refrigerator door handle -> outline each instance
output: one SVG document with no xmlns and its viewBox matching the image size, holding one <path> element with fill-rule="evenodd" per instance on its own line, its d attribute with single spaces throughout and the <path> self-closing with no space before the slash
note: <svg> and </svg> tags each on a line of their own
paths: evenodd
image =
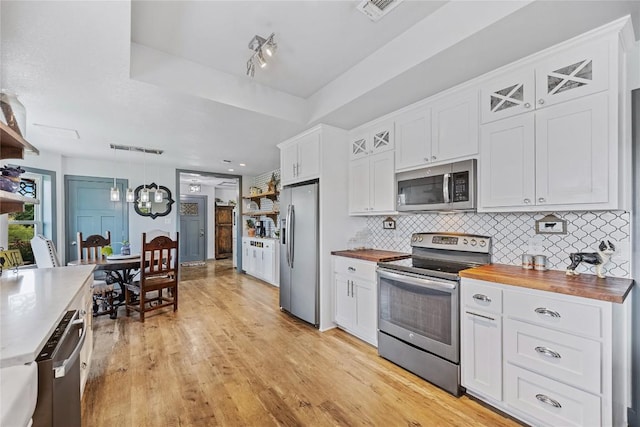
<svg viewBox="0 0 640 427">
<path fill-rule="evenodd" d="M 294 205 L 290 205 L 290 221 L 289 225 L 290 235 L 289 241 L 290 249 L 290 255 L 291 267 L 292 269 L 294 264 L 295 246 L 294 238 L 295 232 L 295 210 Z"/>
<path fill-rule="evenodd" d="M 290 251 L 290 237 L 291 225 L 290 221 L 291 209 L 291 205 L 287 205 L 286 222 L 286 227 L 284 239 L 285 239 L 286 255 L 287 265 L 291 268 Z"/>
</svg>

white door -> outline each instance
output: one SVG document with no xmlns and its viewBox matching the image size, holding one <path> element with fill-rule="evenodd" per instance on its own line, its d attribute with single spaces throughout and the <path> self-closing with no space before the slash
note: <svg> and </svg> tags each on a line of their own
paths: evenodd
<svg viewBox="0 0 640 427">
<path fill-rule="evenodd" d="M 390 151 L 370 156 L 370 160 L 369 177 L 371 185 L 369 192 L 369 211 L 378 212 L 395 211 L 395 178 L 394 151 Z"/>
<path fill-rule="evenodd" d="M 536 66 L 536 108 L 542 108 L 579 97 L 606 90 L 609 86 L 609 68 L 610 64 L 609 53 L 609 41 L 601 40 L 593 43 L 564 51 L 554 55 Z"/>
<path fill-rule="evenodd" d="M 480 204 L 481 208 L 533 205 L 535 196 L 535 150 L 534 127 L 534 113 L 529 113 L 489 123 L 481 126 L 480 174 Z"/>
<path fill-rule="evenodd" d="M 409 112 L 397 118 L 395 123 L 396 139 L 396 144 L 395 169 L 400 170 L 425 165 L 430 161 L 431 153 L 431 110 L 428 108 Z"/>
<path fill-rule="evenodd" d="M 370 210 L 369 193 L 371 184 L 370 181 L 370 175 L 369 158 L 365 157 L 360 159 L 351 161 L 349 167 L 349 213 L 366 213 Z"/>
<path fill-rule="evenodd" d="M 281 174 L 282 184 L 285 185 L 295 182 L 295 177 L 296 167 L 298 160 L 298 148 L 296 144 L 292 144 L 282 148 L 281 155 Z"/>
<path fill-rule="evenodd" d="M 498 401 L 502 401 L 502 324 L 500 316 L 475 310 L 466 310 L 463 316 L 462 322 L 462 344 L 461 351 L 462 385 L 471 390 L 493 398 Z"/>
<path fill-rule="evenodd" d="M 274 245 L 271 243 L 266 243 L 262 249 L 262 255 L 263 277 L 265 281 L 270 282 L 274 282 L 275 277 L 274 276 L 275 272 L 274 263 Z"/>
<path fill-rule="evenodd" d="M 609 176 L 609 164 L 608 93 L 604 92 L 553 106 L 536 112 L 536 205 L 554 204 L 603 203 L 608 202 Z"/>
<path fill-rule="evenodd" d="M 335 322 L 339 325 L 345 328 L 351 328 L 353 325 L 353 320 L 355 309 L 355 300 L 351 294 L 351 279 L 335 273 L 334 277 L 336 304 Z"/>
<path fill-rule="evenodd" d="M 367 341 L 373 344 L 377 344 L 377 303 L 375 283 L 363 280 L 354 281 L 353 289 L 355 302 L 355 315 L 353 329 L 355 333 Z"/>
<path fill-rule="evenodd" d="M 315 132 L 311 134 L 303 136 L 298 142 L 298 164 L 296 170 L 296 181 L 300 182 L 318 177 L 320 172 L 320 132 Z"/>
<path fill-rule="evenodd" d="M 481 92 L 481 103 L 480 107 L 482 123 L 486 123 L 497 120 L 528 112 L 533 110 L 535 106 L 535 76 L 532 69 L 526 69 L 507 74 L 483 85 Z"/>
<path fill-rule="evenodd" d="M 432 137 L 431 160 L 437 162 L 478 154 L 478 94 L 476 90 L 460 95 L 456 95 L 437 101 L 432 107 Z"/>
</svg>

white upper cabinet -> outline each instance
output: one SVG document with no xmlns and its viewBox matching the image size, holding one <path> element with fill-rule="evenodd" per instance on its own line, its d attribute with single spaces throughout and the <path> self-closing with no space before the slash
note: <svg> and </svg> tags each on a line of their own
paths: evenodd
<svg viewBox="0 0 640 427">
<path fill-rule="evenodd" d="M 387 151 L 356 160 L 350 161 L 349 174 L 349 214 L 354 215 L 385 214 L 395 213 L 395 194 L 394 151 Z"/>
<path fill-rule="evenodd" d="M 470 92 L 448 96 L 433 104 L 432 109 L 432 139 L 431 160 L 435 162 L 445 161 L 478 154 L 478 133 L 479 129 L 478 106 L 478 99 L 477 90 Z"/>
<path fill-rule="evenodd" d="M 431 108 L 421 108 L 421 109 L 409 111 L 397 117 L 395 122 L 396 138 L 396 146 L 395 169 L 400 170 L 421 166 L 429 163 L 431 158 Z"/>
<path fill-rule="evenodd" d="M 304 134 L 298 138 L 288 142 L 286 145 L 281 147 L 281 164 L 282 184 L 286 185 L 319 177 L 320 171 L 320 131 L 319 130 L 306 134 Z"/>
<path fill-rule="evenodd" d="M 350 140 L 350 156 L 352 160 L 381 152 L 393 150 L 395 146 L 394 133 L 394 122 L 386 122 L 361 131 L 353 134 Z"/>
<path fill-rule="evenodd" d="M 483 85 L 481 91 L 481 109 L 482 124 L 519 114 L 543 108 L 608 89 L 609 79 L 610 54 L 608 41 L 603 40 L 586 44 L 575 48 L 563 50 L 536 63 L 505 74 Z"/>
</svg>

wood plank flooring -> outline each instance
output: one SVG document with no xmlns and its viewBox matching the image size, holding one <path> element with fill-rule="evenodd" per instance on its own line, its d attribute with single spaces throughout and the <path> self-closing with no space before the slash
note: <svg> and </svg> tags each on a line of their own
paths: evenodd
<svg viewBox="0 0 640 427">
<path fill-rule="evenodd" d="M 156 310 L 141 324 L 135 314 L 127 318 L 122 307 L 116 321 L 105 316 L 94 319 L 95 342 L 93 363 L 83 398 L 82 415 L 85 426 L 295 426 L 512 426 L 516 424 L 465 396 L 456 398 L 378 356 L 375 348 L 337 329 L 322 333 L 282 312 L 278 309 L 278 290 L 249 276 L 236 273 L 229 260 L 208 263 L 206 267 L 183 268 L 178 312 Z"/>
</svg>

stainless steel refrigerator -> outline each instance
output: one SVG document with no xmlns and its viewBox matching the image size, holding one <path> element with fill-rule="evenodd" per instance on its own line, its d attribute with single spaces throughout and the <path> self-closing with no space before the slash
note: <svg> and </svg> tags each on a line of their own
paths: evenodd
<svg viewBox="0 0 640 427">
<path fill-rule="evenodd" d="M 311 182 L 284 187 L 280 195 L 280 209 L 281 213 L 280 228 L 280 305 L 281 309 L 317 327 L 319 323 L 319 243 L 318 204 L 319 184 L 317 180 Z"/>
</svg>

